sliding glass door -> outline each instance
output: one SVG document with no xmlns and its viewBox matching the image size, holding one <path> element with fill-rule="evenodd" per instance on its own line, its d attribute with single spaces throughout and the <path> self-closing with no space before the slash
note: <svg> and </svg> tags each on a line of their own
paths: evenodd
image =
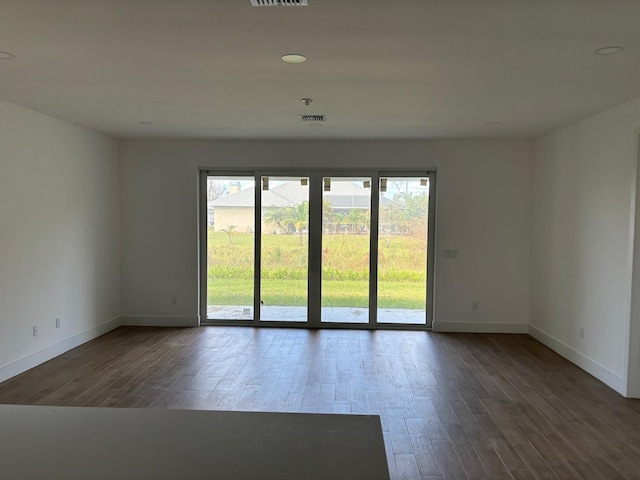
<svg viewBox="0 0 640 480">
<path fill-rule="evenodd" d="M 327 172 L 302 170 L 284 173 L 251 172 L 239 175 L 204 171 L 201 178 L 201 246 L 202 324 L 292 325 L 404 328 L 430 327 L 433 283 L 434 172 L 391 172 L 369 171 L 332 174 Z"/>
<path fill-rule="evenodd" d="M 370 320 L 369 309 L 370 269 L 371 177 L 349 177 L 325 176 L 322 180 L 322 241 L 321 264 L 321 322 L 368 324 Z"/>
<path fill-rule="evenodd" d="M 308 237 L 309 215 L 309 177 L 300 177 L 261 176 L 261 187 L 260 312 L 260 320 L 267 321 L 306 322 L 308 314 L 308 274 L 309 246 Z"/>
<path fill-rule="evenodd" d="M 206 318 L 225 320 L 254 320 L 255 234 L 255 182 L 252 176 L 211 176 L 206 177 L 203 194 L 206 200 L 206 261 Z"/>
<path fill-rule="evenodd" d="M 380 177 L 378 231 L 377 292 L 377 322 L 391 324 L 409 324 L 424 325 L 427 317 L 427 284 L 428 272 L 427 265 L 429 238 L 429 177 Z"/>
</svg>

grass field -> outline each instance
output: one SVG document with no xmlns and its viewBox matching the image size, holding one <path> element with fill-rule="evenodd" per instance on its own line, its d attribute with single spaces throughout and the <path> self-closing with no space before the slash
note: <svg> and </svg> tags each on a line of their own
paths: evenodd
<svg viewBox="0 0 640 480">
<path fill-rule="evenodd" d="M 380 308 L 417 309 L 424 308 L 426 297 L 426 239 L 407 236 L 391 236 L 388 241 L 381 239 L 379 257 L 378 303 Z M 351 307 L 368 307 L 369 255 L 368 251 L 369 239 L 367 235 L 353 235 L 337 234 L 323 236 L 322 297 L 322 306 Z M 208 305 L 251 305 L 253 301 L 253 267 L 254 255 L 253 235 L 236 233 L 231 234 L 208 231 Z M 307 305 L 307 237 L 303 237 L 303 246 L 298 235 L 263 235 L 261 298 L 265 305 L 296 306 Z"/>
</svg>

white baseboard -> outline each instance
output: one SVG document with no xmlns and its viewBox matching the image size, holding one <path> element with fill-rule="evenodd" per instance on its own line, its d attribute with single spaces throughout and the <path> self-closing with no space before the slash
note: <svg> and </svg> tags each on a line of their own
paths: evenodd
<svg viewBox="0 0 640 480">
<path fill-rule="evenodd" d="M 0 382 L 7 380 L 56 357 L 104 334 L 120 326 L 121 324 L 121 317 L 115 317 L 107 321 L 50 346 L 6 365 L 0 367 Z"/>
<path fill-rule="evenodd" d="M 142 315 L 123 315 L 121 318 L 121 324 L 125 326 L 145 326 L 168 327 L 195 327 L 199 326 L 199 316 L 164 316 Z"/>
<path fill-rule="evenodd" d="M 120 326 L 194 327 L 199 325 L 199 316 L 160 316 L 129 315 L 113 318 L 101 324 L 11 363 L 0 367 L 0 383 L 58 356 L 108 332 Z M 434 322 L 432 329 L 434 332 L 503 333 L 528 334 L 592 375 L 622 395 L 626 395 L 626 386 L 623 377 L 547 333 L 532 325 L 516 323 L 485 323 L 463 322 Z"/>
<path fill-rule="evenodd" d="M 528 333 L 528 325 L 519 323 L 492 323 L 470 322 L 440 322 L 434 321 L 432 328 L 432 332 L 447 332 L 470 333 L 503 333 L 526 334 Z"/>
<path fill-rule="evenodd" d="M 622 395 L 626 396 L 626 386 L 623 377 L 585 355 L 579 352 L 565 343 L 541 330 L 533 325 L 529 325 L 529 335 L 542 343 L 581 368 L 601 381 Z"/>
</svg>

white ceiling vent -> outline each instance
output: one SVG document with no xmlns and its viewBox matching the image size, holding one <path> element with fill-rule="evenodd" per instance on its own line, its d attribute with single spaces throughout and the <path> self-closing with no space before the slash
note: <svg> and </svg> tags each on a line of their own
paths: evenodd
<svg viewBox="0 0 640 480">
<path fill-rule="evenodd" d="M 257 7 L 265 7 L 288 6 L 308 6 L 308 0 L 250 0 L 251 5 Z"/>
<path fill-rule="evenodd" d="M 299 117 L 302 121 L 311 122 L 322 122 L 326 121 L 326 115 L 299 115 Z"/>
</svg>

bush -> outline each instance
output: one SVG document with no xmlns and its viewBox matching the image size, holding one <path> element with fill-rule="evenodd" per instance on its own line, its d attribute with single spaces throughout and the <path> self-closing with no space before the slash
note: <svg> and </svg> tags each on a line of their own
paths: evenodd
<svg viewBox="0 0 640 480">
<path fill-rule="evenodd" d="M 209 266 L 208 271 L 208 278 L 227 279 L 253 280 L 254 271 L 252 267 L 249 268 L 245 267 L 221 266 Z"/>
</svg>

